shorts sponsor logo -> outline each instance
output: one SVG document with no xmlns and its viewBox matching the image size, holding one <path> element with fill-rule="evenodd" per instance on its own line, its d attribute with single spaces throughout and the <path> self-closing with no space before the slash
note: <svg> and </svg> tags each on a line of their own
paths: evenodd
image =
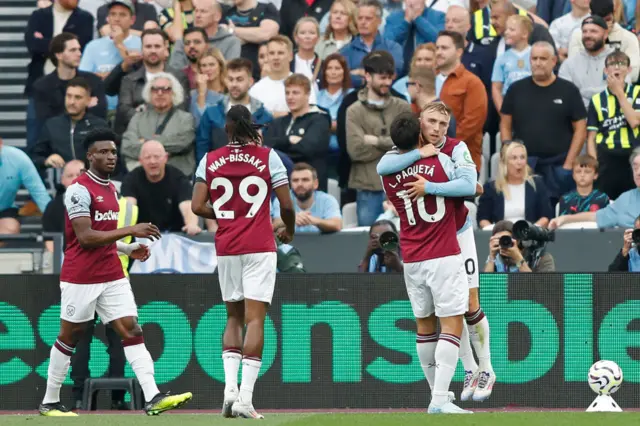
<svg viewBox="0 0 640 426">
<path fill-rule="evenodd" d="M 111 210 L 108 211 L 103 213 L 98 211 L 95 211 L 94 220 L 97 221 L 107 221 L 112 220 L 117 221 L 118 219 L 118 212 L 115 212 Z"/>
<path fill-rule="evenodd" d="M 66 313 L 68 317 L 73 317 L 73 316 L 75 313 L 75 307 L 72 305 L 67 305 L 66 308 Z"/>
</svg>

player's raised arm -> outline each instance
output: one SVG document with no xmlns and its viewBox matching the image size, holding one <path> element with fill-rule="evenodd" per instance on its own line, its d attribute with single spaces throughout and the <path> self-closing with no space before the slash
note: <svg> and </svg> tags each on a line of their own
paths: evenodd
<svg viewBox="0 0 640 426">
<path fill-rule="evenodd" d="M 192 212 L 198 216 L 208 219 L 216 219 L 215 213 L 212 207 L 208 203 L 210 196 L 209 188 L 206 179 L 206 168 L 207 154 L 201 160 L 196 171 L 195 178 L 195 182 L 192 195 L 191 208 Z"/>
<path fill-rule="evenodd" d="M 121 239 L 131 235 L 137 237 L 155 239 L 160 239 L 160 232 L 156 226 L 149 223 L 143 223 L 110 231 L 100 231 L 92 229 L 92 223 L 90 213 L 90 208 L 91 198 L 87 189 L 82 185 L 75 183 L 68 188 L 65 194 L 65 205 L 75 234 L 81 247 L 85 249 L 94 248 L 108 245 L 116 242 Z"/>
</svg>

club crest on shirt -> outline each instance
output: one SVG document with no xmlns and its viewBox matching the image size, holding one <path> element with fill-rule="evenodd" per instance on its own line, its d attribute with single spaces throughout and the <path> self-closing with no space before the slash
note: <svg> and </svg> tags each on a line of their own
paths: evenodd
<svg viewBox="0 0 640 426">
<path fill-rule="evenodd" d="M 97 196 L 96 198 L 96 202 L 100 203 L 104 201 L 104 200 L 102 196 Z"/>
</svg>

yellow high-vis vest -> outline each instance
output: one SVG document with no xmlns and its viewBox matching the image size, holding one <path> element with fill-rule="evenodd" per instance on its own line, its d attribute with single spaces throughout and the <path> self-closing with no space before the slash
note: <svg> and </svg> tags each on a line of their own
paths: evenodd
<svg viewBox="0 0 640 426">
<path fill-rule="evenodd" d="M 119 210 L 117 227 L 120 228 L 137 224 L 138 212 L 138 207 L 129 201 L 124 197 L 119 198 Z M 122 254 L 119 257 L 121 263 L 126 277 L 128 278 L 129 256 Z M 129 244 L 133 240 L 132 236 L 128 236 L 120 240 L 121 242 Z"/>
</svg>

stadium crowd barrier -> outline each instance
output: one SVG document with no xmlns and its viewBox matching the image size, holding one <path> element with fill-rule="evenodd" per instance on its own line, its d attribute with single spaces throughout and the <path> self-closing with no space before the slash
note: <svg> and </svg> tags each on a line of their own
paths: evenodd
<svg viewBox="0 0 640 426">
<path fill-rule="evenodd" d="M 261 374 L 253 399 L 257 407 L 290 409 L 339 408 L 426 408 L 428 390 L 415 350 L 415 328 L 401 275 L 389 274 L 280 274 L 266 326 L 266 341 Z M 617 362 L 623 370 L 625 382 L 614 398 L 623 407 L 636 407 L 640 378 L 640 278 L 633 274 L 482 274 L 481 279 L 481 302 L 491 326 L 492 361 L 498 378 L 492 397 L 482 407 L 511 407 L 586 408 L 595 397 L 587 384 L 587 372 L 594 361 L 605 358 Z M 218 409 L 222 399 L 224 377 L 221 356 L 221 338 L 226 320 L 216 275 L 165 275 L 132 275 L 132 282 L 147 345 L 155 361 L 156 378 L 162 390 L 192 391 L 195 397 L 189 408 Z M 36 409 L 44 391 L 50 345 L 54 344 L 59 326 L 59 288 L 57 275 L 0 275 L 0 410 Z M 93 378 L 106 374 L 108 363 L 103 328 L 99 326 L 92 345 L 90 367 Z M 458 395 L 461 388 L 462 373 L 460 365 L 452 386 Z M 63 403 L 71 403 L 69 377 L 63 388 Z M 480 404 L 464 403 L 470 408 Z M 133 375 L 128 365 L 126 375 Z"/>
</svg>

